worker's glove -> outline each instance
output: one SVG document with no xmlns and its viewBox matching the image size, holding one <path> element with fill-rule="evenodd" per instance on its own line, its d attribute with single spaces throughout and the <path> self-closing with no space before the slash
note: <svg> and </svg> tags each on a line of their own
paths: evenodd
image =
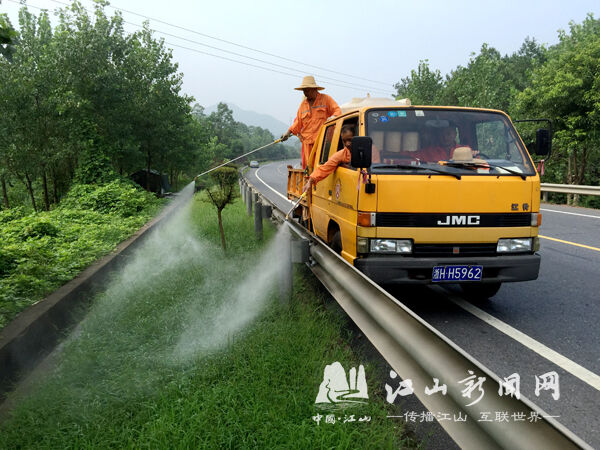
<svg viewBox="0 0 600 450">
<path fill-rule="evenodd" d="M 290 134 L 291 133 L 287 132 L 281 135 L 280 139 L 282 142 L 287 140 L 290 136 Z"/>
</svg>

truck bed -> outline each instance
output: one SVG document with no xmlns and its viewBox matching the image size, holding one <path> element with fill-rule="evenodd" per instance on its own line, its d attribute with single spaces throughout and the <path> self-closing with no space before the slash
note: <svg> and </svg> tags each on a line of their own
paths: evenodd
<svg viewBox="0 0 600 450">
<path fill-rule="evenodd" d="M 308 176 L 306 176 L 303 169 L 295 169 L 288 165 L 288 172 L 287 195 L 288 199 L 292 201 L 297 201 L 302 194 L 303 188 L 308 179 Z M 301 201 L 301 205 L 308 207 L 308 201 L 306 197 Z"/>
</svg>

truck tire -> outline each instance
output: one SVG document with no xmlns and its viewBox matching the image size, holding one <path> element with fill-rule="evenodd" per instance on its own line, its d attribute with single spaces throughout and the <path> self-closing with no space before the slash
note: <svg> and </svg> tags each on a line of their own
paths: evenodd
<svg viewBox="0 0 600 450">
<path fill-rule="evenodd" d="M 331 247 L 336 253 L 341 254 L 342 250 L 341 232 L 338 229 L 334 234 L 331 241 L 330 245 Z"/>
<path fill-rule="evenodd" d="M 495 283 L 476 284 L 472 283 L 461 283 L 460 285 L 462 290 L 466 297 L 470 300 L 479 301 L 486 300 L 495 295 L 499 290 L 501 286 L 500 282 Z"/>
</svg>

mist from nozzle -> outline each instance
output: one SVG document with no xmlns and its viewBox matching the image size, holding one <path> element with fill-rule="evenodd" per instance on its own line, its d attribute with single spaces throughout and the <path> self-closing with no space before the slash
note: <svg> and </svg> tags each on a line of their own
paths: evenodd
<svg viewBox="0 0 600 450">
<path fill-rule="evenodd" d="M 113 276 L 98 304 L 93 311 L 103 315 L 113 314 L 122 302 L 137 291 L 143 292 L 158 283 L 164 282 L 164 278 L 170 272 L 179 270 L 183 267 L 192 264 L 202 264 L 208 255 L 207 249 L 208 245 L 200 241 L 192 232 L 192 222 L 191 213 L 193 204 L 191 200 L 194 193 L 195 184 L 193 182 L 186 185 L 173 201 L 169 203 L 161 213 L 164 218 L 137 249 L 128 257 L 127 263 L 123 265 L 117 276 Z"/>
<path fill-rule="evenodd" d="M 212 303 L 204 301 L 189 305 L 188 314 L 190 318 L 175 348 L 174 355 L 176 361 L 184 361 L 223 349 L 233 337 L 239 333 L 253 321 L 265 308 L 274 295 L 283 270 L 286 266 L 280 263 L 282 258 L 289 257 L 288 250 L 290 243 L 290 234 L 287 226 L 282 226 L 266 250 L 263 251 L 256 264 L 252 264 L 252 269 L 237 280 L 233 280 L 229 286 L 213 286 L 221 296 L 221 301 Z M 237 265 L 235 261 L 229 261 L 228 271 Z"/>
<path fill-rule="evenodd" d="M 79 405 L 96 396 L 115 395 L 128 399 L 150 394 L 175 371 L 193 369 L 197 361 L 207 355 L 226 349 L 228 343 L 242 335 L 260 315 L 274 298 L 282 266 L 280 261 L 289 245 L 289 233 L 284 226 L 264 249 L 228 257 L 218 245 L 203 238 L 198 231 L 198 210 L 193 206 L 198 199 L 193 199 L 194 184 L 190 183 L 166 209 L 167 217 L 128 255 L 123 255 L 126 261 L 119 270 L 111 275 L 103 290 L 96 297 L 87 315 L 63 346 L 56 377 L 52 377 L 50 390 L 60 391 L 66 405 Z M 204 220 L 216 220 L 216 215 L 209 211 Z"/>
</svg>

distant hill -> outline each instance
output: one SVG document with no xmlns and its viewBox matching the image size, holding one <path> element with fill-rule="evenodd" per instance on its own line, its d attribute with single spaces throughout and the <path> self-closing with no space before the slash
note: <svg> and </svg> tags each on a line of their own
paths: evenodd
<svg viewBox="0 0 600 450">
<path fill-rule="evenodd" d="M 234 119 L 239 122 L 241 122 L 249 126 L 255 126 L 267 129 L 277 138 L 287 131 L 290 124 L 286 124 L 279 120 L 269 115 L 241 109 L 236 105 L 231 103 L 227 103 L 228 107 L 232 110 Z M 206 108 L 204 112 L 207 115 L 217 110 L 217 105 L 213 105 Z"/>
</svg>

